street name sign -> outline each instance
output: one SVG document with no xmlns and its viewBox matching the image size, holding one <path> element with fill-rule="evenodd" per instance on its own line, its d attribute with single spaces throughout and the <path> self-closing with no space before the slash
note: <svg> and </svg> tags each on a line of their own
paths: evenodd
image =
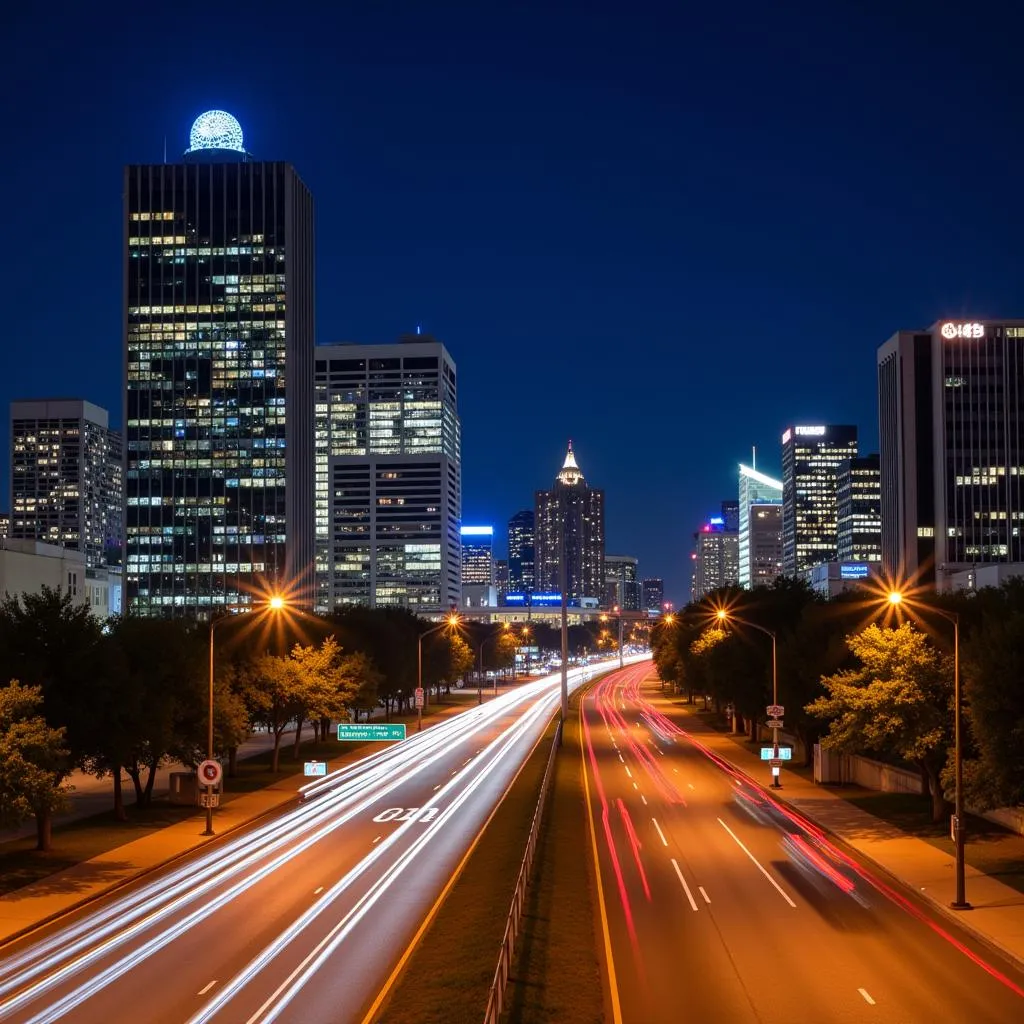
<svg viewBox="0 0 1024 1024">
<path fill-rule="evenodd" d="M 782 718 L 784 714 L 784 707 L 780 705 L 774 704 L 768 706 L 766 710 L 767 714 L 770 718 Z"/>
<path fill-rule="evenodd" d="M 788 747 L 780 746 L 776 755 L 774 746 L 762 746 L 760 749 L 760 759 L 763 761 L 772 761 L 776 759 L 783 761 L 792 760 L 792 748 Z"/>
<path fill-rule="evenodd" d="M 327 766 L 326 762 L 310 761 L 312 762 L 304 762 L 304 776 L 309 777 L 326 776 L 327 772 Z"/>
<path fill-rule="evenodd" d="M 772 718 L 766 721 L 766 727 L 774 729 L 779 729 L 783 728 L 783 720 L 776 718 Z"/>
<path fill-rule="evenodd" d="M 380 741 L 401 741 L 406 739 L 406 724 L 363 724 L 341 723 L 338 727 L 338 740 L 351 742 Z"/>
<path fill-rule="evenodd" d="M 782 759 L 771 759 L 769 762 L 770 766 L 774 768 L 780 767 L 784 764 Z"/>
</svg>

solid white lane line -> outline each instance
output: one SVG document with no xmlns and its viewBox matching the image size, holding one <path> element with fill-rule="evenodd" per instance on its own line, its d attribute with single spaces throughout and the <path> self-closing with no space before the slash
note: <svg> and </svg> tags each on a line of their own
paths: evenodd
<svg viewBox="0 0 1024 1024">
<path fill-rule="evenodd" d="M 205 987 L 198 992 L 199 997 L 200 996 L 204 995 L 208 992 L 217 984 L 217 980 L 215 979 L 208 983 Z"/>
<path fill-rule="evenodd" d="M 671 861 L 693 911 L 696 912 L 698 907 L 695 901 L 683 875 L 674 857 Z"/>
<path fill-rule="evenodd" d="M 630 778 L 632 778 L 632 774 L 628 766 L 629 765 L 624 765 L 625 770 L 627 774 Z"/>
<path fill-rule="evenodd" d="M 314 890 L 314 895 L 318 895 L 324 890 L 324 886 L 321 886 Z"/>
<path fill-rule="evenodd" d="M 641 798 L 645 806 L 647 805 L 647 802 L 645 796 L 642 794 L 641 793 Z"/>
<path fill-rule="evenodd" d="M 652 821 L 657 829 L 659 836 L 664 846 L 668 846 L 667 841 L 656 819 L 652 817 Z"/>
<path fill-rule="evenodd" d="M 858 991 L 864 999 L 869 1005 L 874 1005 L 877 1003 L 864 988 L 859 988 Z"/>
<path fill-rule="evenodd" d="M 703 887 L 698 887 L 699 891 L 707 904 L 711 903 L 710 899 L 707 894 Z"/>
<path fill-rule="evenodd" d="M 789 905 L 795 909 L 796 905 L 782 888 L 722 819 L 718 817 L 718 821 L 745 853 L 748 857 L 783 897 Z"/>
</svg>

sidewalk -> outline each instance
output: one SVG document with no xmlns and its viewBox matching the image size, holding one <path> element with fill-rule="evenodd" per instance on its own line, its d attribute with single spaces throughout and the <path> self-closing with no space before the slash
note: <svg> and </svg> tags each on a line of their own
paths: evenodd
<svg viewBox="0 0 1024 1024">
<path fill-rule="evenodd" d="M 156 870 L 294 801 L 299 788 L 310 780 L 300 774 L 285 777 L 262 789 L 236 795 L 217 810 L 213 821 L 217 836 L 204 837 L 205 813 L 199 809 L 188 819 L 161 829 L 0 897 L 0 946 L 27 931 L 101 896 L 142 875 Z M 337 755 L 327 759 L 329 772 L 365 757 L 369 751 L 365 743 L 339 750 Z M 477 704 L 473 703 L 430 707 L 431 714 L 424 717 L 424 728 Z M 67 815 L 62 821 L 81 815 Z M 408 727 L 415 732 L 414 721 Z M 59 833 L 55 833 L 55 842 L 59 842 Z"/>
<path fill-rule="evenodd" d="M 773 798 L 788 804 L 828 832 L 836 836 L 924 898 L 948 918 L 1024 965 L 1024 894 L 966 865 L 966 894 L 974 910 L 957 912 L 949 906 L 955 897 L 955 858 L 848 802 L 839 792 L 782 769 L 782 789 L 770 791 Z M 717 755 L 767 787 L 767 768 L 753 752 L 735 742 L 729 735 L 714 730 L 686 707 L 685 728 Z M 664 698 L 657 690 L 653 697 L 663 710 L 681 710 L 676 698 Z"/>
</svg>

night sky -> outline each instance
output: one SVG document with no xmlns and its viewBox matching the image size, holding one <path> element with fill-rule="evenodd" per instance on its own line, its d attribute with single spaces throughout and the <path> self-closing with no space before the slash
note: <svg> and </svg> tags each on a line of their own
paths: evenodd
<svg viewBox="0 0 1024 1024">
<path fill-rule="evenodd" d="M 292 161 L 315 195 L 318 341 L 389 341 L 418 325 L 447 343 L 458 365 L 464 442 L 464 522 L 499 526 L 553 480 L 571 436 L 587 480 L 606 491 L 608 552 L 639 555 L 641 575 L 665 575 L 669 599 L 687 597 L 692 531 L 735 491 L 736 464 L 758 446 L 758 467 L 779 473 L 779 434 L 789 420 L 857 423 L 864 452 L 876 450 L 875 351 L 893 331 L 951 317 L 1024 316 L 1019 242 L 1024 234 L 1021 17 L 1010 3 L 643 3 L 406 0 L 300 4 L 80 4 L 65 1 L 6 14 L 2 72 L 5 321 L 1 399 L 63 395 L 93 399 L 121 420 L 122 165 L 180 156 L 193 118 L 208 108 L 224 108 L 239 118 L 254 156 Z M 6 481 L 9 443 L 1 441 Z"/>
</svg>

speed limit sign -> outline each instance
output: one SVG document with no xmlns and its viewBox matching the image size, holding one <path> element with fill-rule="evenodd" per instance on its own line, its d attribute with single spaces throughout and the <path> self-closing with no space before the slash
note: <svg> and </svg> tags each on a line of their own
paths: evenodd
<svg viewBox="0 0 1024 1024">
<path fill-rule="evenodd" d="M 213 760 L 205 760 L 199 764 L 197 771 L 199 782 L 203 785 L 213 787 L 219 784 L 222 778 L 223 772 L 223 768 L 219 761 Z"/>
</svg>

